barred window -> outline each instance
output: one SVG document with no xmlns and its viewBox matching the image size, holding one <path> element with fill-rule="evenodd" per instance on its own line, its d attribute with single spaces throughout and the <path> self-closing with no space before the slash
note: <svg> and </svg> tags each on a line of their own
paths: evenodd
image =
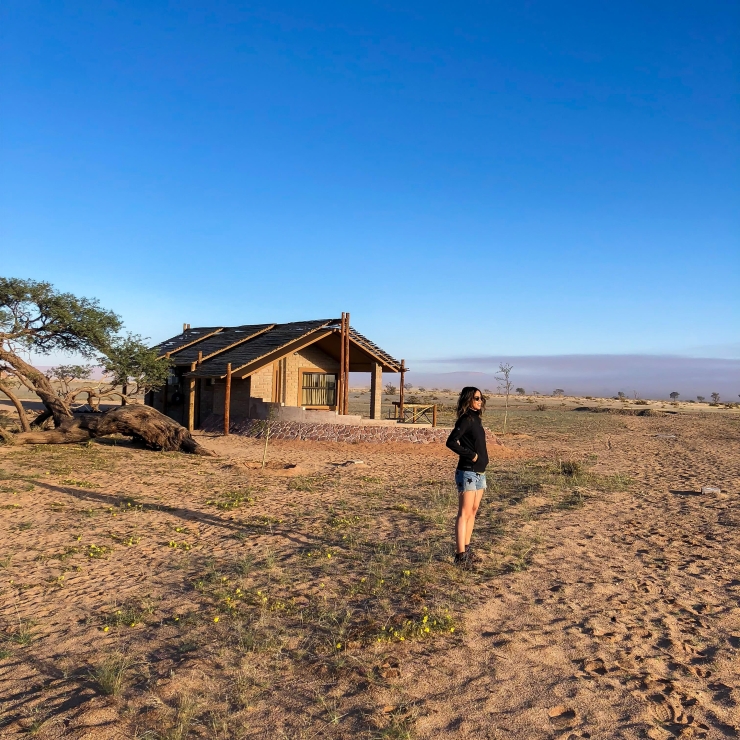
<svg viewBox="0 0 740 740">
<path fill-rule="evenodd" d="M 336 403 L 336 392 L 337 374 L 318 373 L 304 373 L 302 384 L 302 406 L 334 406 Z"/>
</svg>

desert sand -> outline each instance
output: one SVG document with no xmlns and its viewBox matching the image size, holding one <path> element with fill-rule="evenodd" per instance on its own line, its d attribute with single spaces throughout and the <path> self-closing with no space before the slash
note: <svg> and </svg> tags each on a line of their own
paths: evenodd
<svg viewBox="0 0 740 740">
<path fill-rule="evenodd" d="M 267 450 L 268 469 L 259 469 L 263 442 L 244 438 L 200 437 L 219 457 L 204 459 L 140 450 L 124 440 L 104 440 L 85 446 L 0 448 L 0 735 L 4 738 L 305 738 L 730 738 L 740 733 L 740 415 L 687 413 L 658 418 L 577 412 L 552 404 L 552 409 L 516 416 L 502 447 L 492 449 L 489 485 L 473 540 L 483 561 L 474 573 L 452 567 L 453 457 L 442 445 L 350 445 L 273 441 Z M 719 495 L 701 495 L 700 488 L 719 486 Z"/>
</svg>

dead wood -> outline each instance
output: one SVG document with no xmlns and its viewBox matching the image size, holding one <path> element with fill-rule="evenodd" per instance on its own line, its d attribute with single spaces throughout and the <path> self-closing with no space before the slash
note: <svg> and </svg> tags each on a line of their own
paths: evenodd
<svg viewBox="0 0 740 740">
<path fill-rule="evenodd" d="M 0 381 L 0 391 L 7 396 L 14 406 L 18 414 L 22 432 L 30 432 L 31 429 L 26 412 L 20 400 L 13 392 L 7 384 Z"/>
<path fill-rule="evenodd" d="M 47 409 L 43 410 L 36 418 L 31 421 L 31 427 L 36 427 L 41 428 L 47 420 L 53 417 L 53 414 Z"/>
<path fill-rule="evenodd" d="M 80 414 L 64 419 L 60 425 L 51 431 L 23 432 L 5 439 L 15 445 L 34 444 L 55 444 L 78 443 L 94 438 L 115 434 L 119 434 L 139 440 L 152 449 L 167 451 L 179 451 L 192 454 L 211 456 L 216 454 L 197 443 L 186 428 L 151 407 L 131 404 L 103 413 Z"/>
</svg>

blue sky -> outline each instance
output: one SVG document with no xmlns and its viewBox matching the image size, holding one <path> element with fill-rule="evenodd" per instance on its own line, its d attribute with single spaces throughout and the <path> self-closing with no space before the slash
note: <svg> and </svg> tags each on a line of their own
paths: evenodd
<svg viewBox="0 0 740 740">
<path fill-rule="evenodd" d="M 122 315 L 128 328 L 157 340 L 176 333 L 184 320 L 194 325 L 251 323 L 331 316 L 350 310 L 353 324 L 393 354 L 427 368 L 455 358 L 608 353 L 665 353 L 740 358 L 737 327 L 740 323 L 740 109 L 739 104 L 740 6 L 732 2 L 304 3 L 81 2 L 8 0 L 3 4 L 0 96 L 0 272 L 50 281 L 62 289 L 96 298 Z"/>
</svg>

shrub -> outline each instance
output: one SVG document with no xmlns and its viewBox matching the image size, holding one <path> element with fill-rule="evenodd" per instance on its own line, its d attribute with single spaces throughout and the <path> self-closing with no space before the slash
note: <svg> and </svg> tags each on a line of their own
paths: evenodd
<svg viewBox="0 0 740 740">
<path fill-rule="evenodd" d="M 538 404 L 534 407 L 538 411 L 545 411 L 547 407 L 546 406 L 545 404 Z"/>
<path fill-rule="evenodd" d="M 583 468 L 580 462 L 573 460 L 561 460 L 559 463 L 559 470 L 560 474 L 571 477 L 580 476 L 583 472 Z"/>
</svg>

